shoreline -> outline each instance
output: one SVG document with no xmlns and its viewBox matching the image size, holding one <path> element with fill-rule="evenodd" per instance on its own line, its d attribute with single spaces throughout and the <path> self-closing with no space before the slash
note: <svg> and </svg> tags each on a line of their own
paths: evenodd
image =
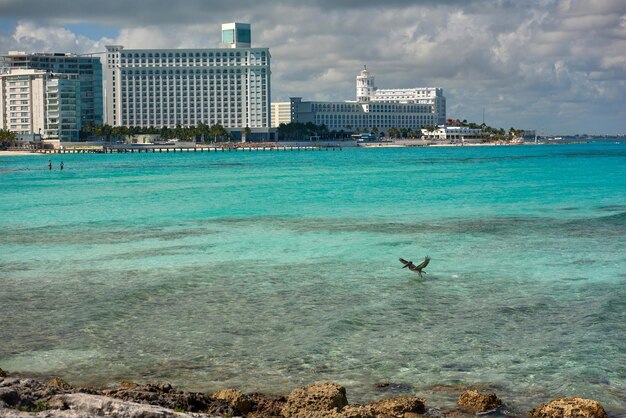
<svg viewBox="0 0 626 418">
<path fill-rule="evenodd" d="M 3 156 L 12 156 L 31 155 L 45 155 L 42 153 L 40 153 L 28 151 L 14 151 L 0 150 L 0 157 Z"/>
<path fill-rule="evenodd" d="M 180 391 L 166 383 L 149 383 L 145 384 L 123 381 L 116 387 L 99 388 L 74 386 L 60 378 L 56 377 L 46 382 L 17 373 L 8 373 L 0 368 L 0 416 L 16 418 L 36 417 L 57 418 L 89 416 L 146 417 L 242 417 L 269 418 L 274 417 L 391 418 L 395 417 L 416 418 L 423 416 L 465 418 L 487 415 L 495 417 L 570 418 L 609 418 L 604 408 L 598 401 L 578 397 L 558 398 L 533 407 L 531 411 L 515 411 L 494 393 L 471 387 L 457 388 L 457 400 L 454 406 L 433 405 L 419 394 L 398 392 L 399 385 L 385 382 L 376 385 L 384 396 L 378 401 L 361 404 L 348 403 L 349 395 L 344 387 L 334 382 L 317 382 L 304 387 L 295 388 L 288 394 L 244 393 L 237 389 L 227 388 L 212 393 Z"/>
<path fill-rule="evenodd" d="M 163 151 L 181 152 L 206 151 L 244 151 L 287 150 L 338 148 L 362 148 L 366 149 L 377 148 L 413 148 L 446 147 L 480 147 L 513 146 L 560 145 L 569 145 L 569 143 L 556 144 L 548 143 L 468 143 L 464 144 L 442 143 L 418 144 L 402 143 L 372 143 L 362 144 L 356 143 L 344 144 L 340 141 L 329 141 L 333 145 L 310 143 L 287 143 L 283 144 L 279 142 L 267 143 L 226 143 L 222 145 L 205 145 L 182 147 L 178 146 L 167 146 L 161 147 L 149 144 L 138 146 L 134 144 L 127 144 L 123 147 L 109 148 L 110 152 L 104 152 L 100 150 L 88 150 L 71 148 L 50 150 L 0 150 L 0 157 L 9 156 L 45 156 L 69 154 L 96 154 L 119 153 L 138 153 L 158 150 Z"/>
</svg>

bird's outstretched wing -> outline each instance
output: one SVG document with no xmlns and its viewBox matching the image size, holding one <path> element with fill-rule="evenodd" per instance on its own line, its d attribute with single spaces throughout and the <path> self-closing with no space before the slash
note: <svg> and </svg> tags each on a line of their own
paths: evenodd
<svg viewBox="0 0 626 418">
<path fill-rule="evenodd" d="M 423 269 L 429 264 L 431 258 L 428 256 L 426 256 L 423 262 L 416 266 L 416 269 L 421 271 Z"/>
<path fill-rule="evenodd" d="M 414 265 L 412 261 L 408 261 L 403 258 L 400 258 L 400 262 L 405 265 L 403 266 L 405 267 L 401 267 L 403 268 L 407 267 L 412 270 L 415 268 L 415 263 Z"/>
<path fill-rule="evenodd" d="M 409 267 L 411 269 L 415 267 L 415 265 L 411 262 L 413 261 L 408 261 L 402 258 L 399 258 L 399 261 L 405 265 L 401 268 L 404 268 Z"/>
</svg>

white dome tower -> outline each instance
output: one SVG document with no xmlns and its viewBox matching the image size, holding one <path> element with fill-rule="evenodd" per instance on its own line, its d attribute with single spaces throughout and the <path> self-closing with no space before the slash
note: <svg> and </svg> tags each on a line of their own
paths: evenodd
<svg viewBox="0 0 626 418">
<path fill-rule="evenodd" d="M 356 92 L 357 102 L 364 103 L 369 102 L 371 97 L 376 89 L 374 82 L 374 77 L 369 75 L 369 74 L 365 65 L 364 68 L 356 78 Z"/>
</svg>

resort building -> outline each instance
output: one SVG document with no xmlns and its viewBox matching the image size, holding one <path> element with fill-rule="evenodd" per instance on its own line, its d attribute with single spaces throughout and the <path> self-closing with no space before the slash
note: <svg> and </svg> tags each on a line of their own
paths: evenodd
<svg viewBox="0 0 626 418">
<path fill-rule="evenodd" d="M 36 53 L 28 54 L 24 52 L 11 51 L 7 54 L 0 56 L 0 72 L 5 72 L 11 69 L 29 69 L 42 70 L 57 74 L 69 74 L 78 79 L 80 86 L 80 120 L 81 126 L 88 122 L 97 125 L 102 125 L 104 121 L 103 78 L 101 61 L 99 57 L 94 57 L 95 54 L 81 55 L 66 53 Z"/>
<path fill-rule="evenodd" d="M 376 89 L 374 79 L 366 68 L 356 78 L 356 101 L 332 102 L 324 102 L 304 101 L 299 97 L 290 98 L 291 121 L 301 123 L 311 122 L 319 125 L 324 123 L 330 131 L 345 131 L 364 130 L 384 133 L 392 128 L 414 130 L 427 126 L 433 126 L 445 122 L 446 114 L 446 102 L 442 88 L 435 87 L 404 89 Z"/>
<path fill-rule="evenodd" d="M 271 119 L 272 127 L 277 127 L 281 124 L 287 124 L 291 122 L 291 102 L 272 102 L 271 105 Z"/>
<path fill-rule="evenodd" d="M 266 140 L 270 135 L 271 118 L 270 103 L 270 53 L 268 48 L 251 48 L 250 25 L 238 23 L 222 24 L 221 48 L 205 49 L 126 49 L 120 45 L 107 45 L 105 70 L 106 88 L 106 122 L 112 126 L 161 127 L 191 126 L 220 124 L 237 136 L 248 130 L 247 140 Z"/>
<path fill-rule="evenodd" d="M 41 70 L 25 69 L 12 69 L 0 74 L 0 129 L 10 130 L 23 138 L 43 137 L 47 139 L 57 139 L 65 141 L 75 141 L 79 139 L 81 120 L 80 80 L 78 74 L 56 74 Z"/>
<path fill-rule="evenodd" d="M 464 126 L 455 126 L 441 125 L 434 130 L 422 129 L 422 138 L 455 143 L 479 143 L 484 141 L 484 134 L 482 129 L 471 128 Z"/>
</svg>

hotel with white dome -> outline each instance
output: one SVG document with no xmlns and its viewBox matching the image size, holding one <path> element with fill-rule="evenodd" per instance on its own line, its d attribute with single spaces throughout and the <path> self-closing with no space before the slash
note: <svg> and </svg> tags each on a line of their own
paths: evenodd
<svg viewBox="0 0 626 418">
<path fill-rule="evenodd" d="M 362 130 L 384 132 L 392 128 L 417 130 L 423 127 L 444 124 L 446 119 L 446 100 L 443 94 L 443 89 L 438 87 L 424 87 L 400 89 L 378 89 L 374 83 L 374 78 L 365 67 L 356 78 L 356 100 L 339 102 L 311 101 L 304 101 L 299 97 L 290 98 L 290 121 L 298 123 L 306 123 L 310 122 L 319 125 L 324 124 L 331 131 L 345 131 Z M 284 103 L 273 103 L 277 121 L 279 108 L 285 108 Z"/>
</svg>

